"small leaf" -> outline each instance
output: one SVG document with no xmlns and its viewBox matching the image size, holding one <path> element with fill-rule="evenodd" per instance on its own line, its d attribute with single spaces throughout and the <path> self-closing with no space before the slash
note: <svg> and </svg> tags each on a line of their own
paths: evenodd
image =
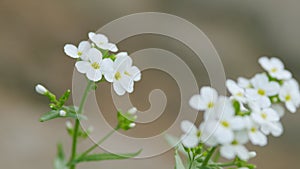
<svg viewBox="0 0 300 169">
<path fill-rule="evenodd" d="M 134 153 L 120 154 L 105 153 L 97 154 L 88 155 L 75 160 L 73 163 L 78 163 L 82 162 L 95 161 L 112 160 L 118 160 L 131 158 L 136 156 L 140 154 L 141 152 L 141 150 L 138 150 L 140 151 Z"/>
<path fill-rule="evenodd" d="M 65 153 L 64 155 L 62 144 L 58 144 L 57 147 L 57 156 L 54 161 L 54 169 L 67 169 L 65 158 Z"/>
<path fill-rule="evenodd" d="M 55 118 L 59 117 L 59 111 L 55 110 L 52 110 L 48 112 L 43 115 L 42 116 L 39 120 L 41 121 L 39 122 L 44 122 Z"/>
</svg>

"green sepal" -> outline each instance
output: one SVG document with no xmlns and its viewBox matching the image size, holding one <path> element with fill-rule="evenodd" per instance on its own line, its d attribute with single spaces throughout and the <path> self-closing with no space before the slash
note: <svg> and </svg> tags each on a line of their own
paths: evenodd
<svg viewBox="0 0 300 169">
<path fill-rule="evenodd" d="M 118 111 L 117 114 L 118 124 L 117 128 L 122 129 L 126 131 L 130 129 L 131 128 L 130 125 L 132 123 L 136 120 L 136 116 L 132 115 L 133 114 L 126 113 L 122 114 L 121 111 Z"/>
<path fill-rule="evenodd" d="M 140 150 L 134 153 L 118 154 L 107 153 L 95 154 L 88 155 L 81 157 L 78 159 L 74 160 L 71 164 L 74 164 L 82 162 L 96 161 L 113 160 L 117 160 L 128 159 L 134 157 L 135 157 L 140 154 L 142 150 Z"/>
</svg>

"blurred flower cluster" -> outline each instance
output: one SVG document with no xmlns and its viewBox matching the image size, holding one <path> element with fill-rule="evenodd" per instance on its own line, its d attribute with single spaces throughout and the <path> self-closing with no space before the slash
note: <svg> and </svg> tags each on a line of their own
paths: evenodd
<svg viewBox="0 0 300 169">
<path fill-rule="evenodd" d="M 237 159 L 245 161 L 255 156 L 255 152 L 249 152 L 245 146 L 250 141 L 253 145 L 264 146 L 268 143 L 267 135 L 280 136 L 283 132 L 283 127 L 280 120 L 284 114 L 284 106 L 292 113 L 296 112 L 296 108 L 300 107 L 300 95 L 298 82 L 293 78 L 291 73 L 285 69 L 283 63 L 277 58 L 260 57 L 259 63 L 266 72 L 256 74 L 255 76 L 249 79 L 241 77 L 236 82 L 232 80 L 227 80 L 226 85 L 228 90 L 231 95 L 229 97 L 225 96 L 219 96 L 216 90 L 207 86 L 201 88 L 200 93 L 193 96 L 190 100 L 190 106 L 196 110 L 204 112 L 204 120 L 198 128 L 191 122 L 186 120 L 181 123 L 181 127 L 184 133 L 181 139 L 183 144 L 186 149 L 191 150 L 196 149 L 205 145 L 209 147 L 217 147 L 221 156 L 228 159 Z M 201 157 L 202 152 L 197 153 Z M 239 167 L 246 167 L 242 165 Z"/>
<path fill-rule="evenodd" d="M 141 80 L 141 72 L 137 67 L 132 65 L 132 59 L 128 56 L 127 52 L 115 53 L 119 51 L 115 44 L 109 42 L 108 38 L 102 34 L 96 34 L 91 32 L 88 33 L 89 41 L 83 41 L 79 43 L 78 47 L 72 44 L 66 44 L 64 48 L 65 53 L 72 58 L 77 59 L 75 66 L 77 70 L 81 73 L 85 74 L 88 79 L 92 81 L 97 82 L 104 80 L 103 77 L 104 77 L 106 81 L 113 83 L 113 87 L 115 91 L 118 95 L 124 95 L 126 92 L 131 93 L 133 92 L 134 82 Z"/>
</svg>

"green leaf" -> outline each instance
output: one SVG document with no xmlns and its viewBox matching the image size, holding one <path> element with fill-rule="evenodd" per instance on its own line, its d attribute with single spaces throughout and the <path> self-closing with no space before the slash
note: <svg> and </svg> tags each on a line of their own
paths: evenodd
<svg viewBox="0 0 300 169">
<path fill-rule="evenodd" d="M 105 153 L 97 154 L 88 155 L 81 157 L 80 158 L 75 160 L 74 162 L 73 160 L 73 164 L 76 163 L 92 161 L 96 161 L 111 160 L 119 160 L 131 158 L 136 156 L 140 154 L 141 152 L 141 150 L 138 150 L 140 151 L 134 153 L 120 154 Z"/>
<path fill-rule="evenodd" d="M 180 157 L 178 153 L 178 151 L 176 148 L 175 153 L 175 169 L 185 169 L 185 168 Z"/>
<path fill-rule="evenodd" d="M 58 144 L 57 147 L 57 155 L 54 161 L 54 169 L 67 169 L 65 158 L 65 153 L 64 155 L 62 144 Z"/>
</svg>

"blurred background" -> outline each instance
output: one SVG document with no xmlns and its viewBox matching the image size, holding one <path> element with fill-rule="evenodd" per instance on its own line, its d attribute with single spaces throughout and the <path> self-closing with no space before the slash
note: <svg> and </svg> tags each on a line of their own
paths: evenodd
<svg viewBox="0 0 300 169">
<path fill-rule="evenodd" d="M 220 56 L 225 68 L 227 78 L 235 79 L 240 76 L 251 77 L 256 73 L 262 71 L 257 62 L 258 58 L 263 55 L 276 56 L 282 59 L 289 70 L 293 72 L 296 79 L 300 80 L 300 1 L 294 0 L 281 1 L 277 0 L 216 0 L 212 1 L 198 0 L 114 0 L 106 1 L 102 0 L 94 1 L 64 0 L 29 0 L 25 1 L 11 0 L 0 0 L 0 7 L 0 91 L 1 95 L 0 108 L 0 168 L 19 169 L 51 169 L 55 155 L 57 141 L 61 141 L 69 153 L 70 139 L 64 130 L 65 120 L 56 120 L 44 123 L 37 122 L 40 115 L 48 111 L 47 99 L 36 94 L 33 87 L 40 82 L 59 95 L 63 93 L 65 89 L 72 87 L 72 78 L 74 62 L 64 54 L 63 47 L 65 43 L 72 43 L 77 44 L 82 40 L 87 39 L 88 31 L 95 31 L 110 21 L 129 14 L 140 12 L 161 12 L 173 14 L 188 20 L 197 26 L 207 35 L 214 45 Z M 260 168 L 268 169 L 297 168 L 300 155 L 300 137 L 299 130 L 300 111 L 295 114 L 287 114 L 283 119 L 285 130 L 284 134 L 279 138 L 269 137 L 269 144 L 265 147 L 252 147 L 259 155 L 251 161 Z M 179 92 L 174 80 L 166 74 L 153 70 L 143 72 L 143 80 L 137 83 L 135 93 L 131 96 L 133 104 L 140 110 L 146 110 L 149 106 L 148 95 L 151 90 L 159 88 L 165 91 L 168 101 L 164 114 L 157 123 L 131 130 L 128 135 L 139 137 L 150 136 L 156 134 L 158 128 L 166 128 L 175 117 L 178 110 Z M 125 40 L 118 44 L 122 51 L 126 50 L 130 53 L 145 48 L 155 47 L 165 49 L 175 53 L 183 59 L 194 55 L 187 47 L 174 39 L 153 35 L 140 35 Z M 173 150 L 152 158 L 82 164 L 78 168 L 90 169 L 101 168 L 111 169 L 119 167 L 137 169 L 142 168 L 146 169 L 159 168 L 168 169 L 173 167 Z M 101 105 L 104 112 L 115 112 L 116 109 L 111 101 L 109 84 L 102 84 L 97 92 L 97 96 L 107 98 Z M 191 68 L 196 75 L 199 86 L 208 85 L 209 81 L 205 69 L 201 63 L 190 62 Z M 104 115 L 109 121 L 115 119 L 115 113 L 109 113 Z M 82 142 L 82 147 L 87 147 L 92 144 L 90 140 Z"/>
</svg>

